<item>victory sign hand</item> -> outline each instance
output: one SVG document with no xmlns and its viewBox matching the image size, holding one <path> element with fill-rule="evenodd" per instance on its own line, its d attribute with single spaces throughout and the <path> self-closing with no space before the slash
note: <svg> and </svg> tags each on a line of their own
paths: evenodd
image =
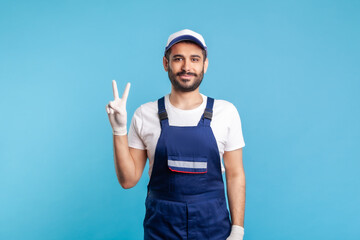
<svg viewBox="0 0 360 240">
<path fill-rule="evenodd" d="M 127 83 L 122 98 L 119 98 L 118 90 L 117 85 L 115 80 L 113 80 L 112 83 L 113 88 L 114 100 L 109 102 L 110 103 L 106 105 L 106 110 L 108 114 L 109 120 L 113 130 L 113 134 L 116 135 L 126 135 L 127 133 L 127 119 L 126 104 L 130 88 L 130 83 Z"/>
</svg>

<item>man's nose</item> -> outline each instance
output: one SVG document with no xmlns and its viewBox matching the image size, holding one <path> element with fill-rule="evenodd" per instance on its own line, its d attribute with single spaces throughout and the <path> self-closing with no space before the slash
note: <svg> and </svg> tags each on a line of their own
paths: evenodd
<svg viewBox="0 0 360 240">
<path fill-rule="evenodd" d="M 184 59 L 183 61 L 182 70 L 188 72 L 190 71 L 191 67 L 191 62 L 188 60 Z"/>
</svg>

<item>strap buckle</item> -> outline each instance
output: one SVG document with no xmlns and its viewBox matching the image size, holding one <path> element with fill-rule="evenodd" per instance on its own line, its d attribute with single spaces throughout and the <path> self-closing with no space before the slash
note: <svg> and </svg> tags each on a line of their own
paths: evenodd
<svg viewBox="0 0 360 240">
<path fill-rule="evenodd" d="M 212 119 L 213 113 L 208 111 L 205 111 L 204 114 L 204 118 L 206 118 L 210 120 Z"/>
<path fill-rule="evenodd" d="M 167 112 L 165 111 L 161 112 L 158 113 L 160 120 L 163 120 L 168 118 Z"/>
</svg>

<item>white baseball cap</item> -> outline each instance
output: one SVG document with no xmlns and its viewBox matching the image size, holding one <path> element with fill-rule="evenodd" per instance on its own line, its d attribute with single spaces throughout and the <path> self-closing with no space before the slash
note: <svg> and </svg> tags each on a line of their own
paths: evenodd
<svg viewBox="0 0 360 240">
<path fill-rule="evenodd" d="M 165 50 L 164 54 L 166 53 L 168 49 L 170 49 L 173 45 L 182 41 L 188 40 L 193 42 L 195 43 L 205 50 L 207 55 L 207 46 L 206 46 L 204 38 L 200 34 L 188 29 L 185 29 L 174 33 L 169 36 Z"/>
</svg>

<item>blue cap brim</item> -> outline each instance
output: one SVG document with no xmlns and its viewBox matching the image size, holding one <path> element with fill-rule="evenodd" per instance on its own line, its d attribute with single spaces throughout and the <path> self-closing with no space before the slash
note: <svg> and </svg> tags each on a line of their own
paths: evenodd
<svg viewBox="0 0 360 240">
<path fill-rule="evenodd" d="M 207 52 L 207 47 L 202 44 L 198 39 L 193 36 L 189 35 L 183 35 L 173 39 L 165 49 L 165 54 L 173 45 L 182 41 L 188 40 L 193 42 L 200 46 L 202 48 Z"/>
</svg>

